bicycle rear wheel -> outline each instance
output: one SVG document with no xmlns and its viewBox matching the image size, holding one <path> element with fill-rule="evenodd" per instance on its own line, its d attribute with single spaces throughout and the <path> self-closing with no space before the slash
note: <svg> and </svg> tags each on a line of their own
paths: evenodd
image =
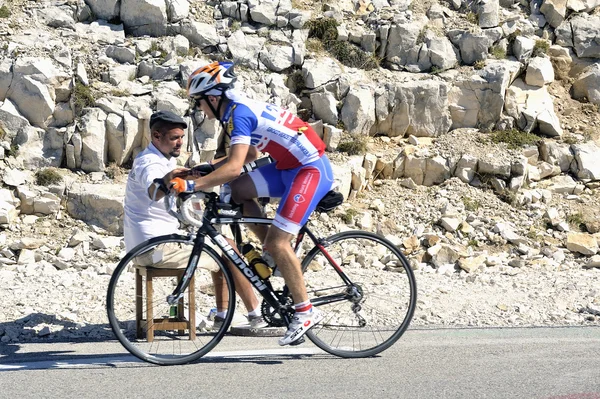
<svg viewBox="0 0 600 399">
<path fill-rule="evenodd" d="M 182 250 L 190 253 L 193 243 L 185 236 L 173 234 L 154 238 L 136 247 L 123 258 L 117 266 L 110 280 L 107 296 L 107 308 L 109 323 L 117 338 L 128 351 L 142 360 L 159 365 L 175 365 L 184 364 L 200 358 L 216 346 L 226 332 L 232 319 L 235 302 L 235 294 L 232 276 L 215 250 L 205 245 L 201 253 L 200 263 L 194 274 L 194 284 L 188 287 L 178 305 L 171 307 L 167 301 L 167 296 L 172 294 L 180 278 L 175 276 L 165 276 L 151 278 L 151 289 L 147 284 L 147 270 L 139 274 L 136 256 L 147 253 L 162 244 L 180 245 Z M 225 319 L 220 329 L 213 331 L 213 323 L 205 317 L 215 305 L 214 289 L 211 272 L 207 267 L 216 265 L 223 273 L 223 277 L 227 283 L 227 292 L 229 296 L 229 308 Z M 182 256 L 179 262 L 186 266 L 189 256 Z M 152 292 L 151 299 L 152 307 L 148 308 L 148 292 Z M 195 308 L 194 315 L 189 311 L 192 300 Z M 148 332 L 149 326 L 154 326 L 154 331 Z"/>
<path fill-rule="evenodd" d="M 306 333 L 307 337 L 316 345 L 327 352 L 340 357 L 356 358 L 372 356 L 388 348 L 399 339 L 408 327 L 414 313 L 416 302 L 416 283 L 414 275 L 406 258 L 391 242 L 373 233 L 362 231 L 347 231 L 330 236 L 324 242 L 324 247 L 317 246 L 310 250 L 301 263 L 309 298 L 314 305 L 324 312 L 324 320 Z"/>
</svg>

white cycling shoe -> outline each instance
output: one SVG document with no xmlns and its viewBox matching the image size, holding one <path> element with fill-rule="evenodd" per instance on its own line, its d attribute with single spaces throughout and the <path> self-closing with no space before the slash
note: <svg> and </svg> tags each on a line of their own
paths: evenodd
<svg viewBox="0 0 600 399">
<path fill-rule="evenodd" d="M 285 334 L 278 342 L 280 346 L 288 345 L 298 340 L 310 329 L 323 320 L 324 316 L 323 312 L 313 307 L 313 311 L 305 315 L 295 315 Z"/>
</svg>

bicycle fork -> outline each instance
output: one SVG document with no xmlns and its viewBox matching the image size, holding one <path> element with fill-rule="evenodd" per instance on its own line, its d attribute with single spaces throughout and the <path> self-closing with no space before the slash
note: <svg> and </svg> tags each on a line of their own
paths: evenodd
<svg viewBox="0 0 600 399">
<path fill-rule="evenodd" d="M 176 305 L 183 296 L 190 283 L 191 278 L 195 272 L 205 240 L 203 235 L 198 235 L 194 241 L 192 253 L 188 261 L 188 264 L 183 275 L 182 279 L 179 280 L 177 285 L 172 294 L 167 296 L 167 303 L 171 306 Z"/>
</svg>

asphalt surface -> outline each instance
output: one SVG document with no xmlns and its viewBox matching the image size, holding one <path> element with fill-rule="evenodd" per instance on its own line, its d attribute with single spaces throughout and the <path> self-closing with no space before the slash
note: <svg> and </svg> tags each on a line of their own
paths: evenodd
<svg viewBox="0 0 600 399">
<path fill-rule="evenodd" d="M 195 364 L 166 367 L 156 366 L 141 362 L 127 353 L 118 342 L 41 343 L 0 345 L 0 398 L 97 398 L 123 397 L 278 398 L 486 398 L 600 399 L 600 327 L 573 327 L 567 328 L 447 329 L 411 329 L 392 347 L 378 356 L 365 359 L 340 359 L 325 353 L 309 342 L 296 347 L 279 347 L 274 337 L 248 337 L 226 336 L 215 350 Z"/>
</svg>

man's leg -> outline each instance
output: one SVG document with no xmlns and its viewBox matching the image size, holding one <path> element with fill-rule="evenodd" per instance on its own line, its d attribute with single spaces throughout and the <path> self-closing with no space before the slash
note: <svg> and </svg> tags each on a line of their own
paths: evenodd
<svg viewBox="0 0 600 399">
<path fill-rule="evenodd" d="M 222 312 L 226 311 L 229 301 L 229 297 L 227 288 L 227 284 L 221 271 L 211 272 L 211 276 L 212 278 L 215 291 L 215 298 L 216 302 L 217 312 Z"/>
<path fill-rule="evenodd" d="M 248 312 L 251 312 L 255 310 L 259 307 L 259 301 L 255 293 L 251 284 L 248 279 L 243 276 L 241 271 L 230 261 L 223 257 L 223 259 L 229 269 L 232 273 L 236 290 L 236 291 L 242 300 Z M 230 245 L 238 252 L 234 242 L 229 239 L 227 239 Z"/>
<path fill-rule="evenodd" d="M 232 190 L 232 200 L 242 206 L 244 216 L 249 217 L 260 217 L 264 216 L 262 207 L 258 203 L 256 199 L 258 195 L 254 183 L 249 175 L 243 175 L 230 183 Z M 259 239 L 264 244 L 268 229 L 268 225 L 255 225 L 249 224 L 247 225 L 250 229 Z"/>
</svg>

